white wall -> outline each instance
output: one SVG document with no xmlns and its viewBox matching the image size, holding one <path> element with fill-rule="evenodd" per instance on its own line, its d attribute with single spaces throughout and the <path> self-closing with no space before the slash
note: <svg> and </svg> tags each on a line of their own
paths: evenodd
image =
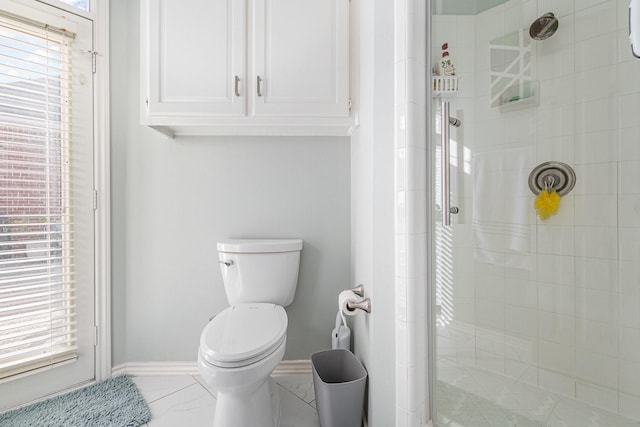
<svg viewBox="0 0 640 427">
<path fill-rule="evenodd" d="M 356 102 L 360 125 L 352 137 L 351 151 L 352 219 L 352 275 L 354 284 L 363 283 L 366 295 L 372 299 L 372 313 L 368 315 L 361 314 L 355 317 L 353 322 L 354 352 L 363 362 L 369 374 L 368 393 L 368 425 L 372 427 L 395 425 L 396 402 L 395 347 L 395 289 L 394 198 L 393 189 L 394 177 L 393 136 L 394 100 L 393 37 L 394 13 L 393 2 L 379 0 L 374 2 L 357 0 L 352 3 L 352 13 L 357 14 L 357 26 L 353 30 L 357 43 L 358 69 L 355 74 L 358 82 L 359 92 Z"/>
<path fill-rule="evenodd" d="M 170 139 L 138 124 L 138 1 L 111 0 L 112 94 L 113 340 L 113 363 L 156 361 L 192 361 L 196 360 L 200 333 L 209 318 L 227 306 L 218 265 L 215 241 L 231 237 L 296 237 L 304 240 L 298 288 L 294 303 L 288 308 L 289 322 L 286 359 L 309 359 L 311 352 L 330 347 L 330 332 L 334 324 L 336 301 L 339 291 L 350 286 L 350 150 L 348 137 L 199 137 Z"/>
</svg>

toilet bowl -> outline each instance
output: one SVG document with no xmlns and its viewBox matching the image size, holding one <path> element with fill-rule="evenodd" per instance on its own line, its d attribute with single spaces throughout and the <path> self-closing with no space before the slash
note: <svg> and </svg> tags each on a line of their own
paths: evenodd
<svg viewBox="0 0 640 427">
<path fill-rule="evenodd" d="M 283 307 L 274 304 L 264 303 L 253 303 L 229 307 L 209 322 L 201 334 L 198 362 L 200 374 L 205 381 L 218 391 L 214 427 L 274 427 L 278 424 L 274 419 L 269 384 L 270 375 L 284 355 L 286 344 L 287 317 Z"/>
<path fill-rule="evenodd" d="M 276 402 L 272 410 L 272 401 L 278 401 L 278 393 L 270 393 L 270 375 L 283 358 L 285 351 L 288 320 L 284 308 L 293 302 L 297 285 L 300 258 L 303 242 L 299 239 L 231 239 L 217 243 L 218 257 L 226 296 L 230 305 L 210 321 L 201 333 L 198 360 L 199 371 L 204 381 L 217 391 L 217 401 L 213 427 L 277 427 L 279 410 Z"/>
</svg>

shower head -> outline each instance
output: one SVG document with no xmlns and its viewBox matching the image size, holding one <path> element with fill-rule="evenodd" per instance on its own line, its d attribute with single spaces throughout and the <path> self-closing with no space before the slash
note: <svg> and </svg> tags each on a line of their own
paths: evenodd
<svg viewBox="0 0 640 427">
<path fill-rule="evenodd" d="M 552 36 L 557 30 L 559 26 L 559 22 L 553 13 L 550 12 L 543 15 L 532 23 L 529 29 L 529 33 L 532 39 L 537 40 L 544 40 Z"/>
</svg>

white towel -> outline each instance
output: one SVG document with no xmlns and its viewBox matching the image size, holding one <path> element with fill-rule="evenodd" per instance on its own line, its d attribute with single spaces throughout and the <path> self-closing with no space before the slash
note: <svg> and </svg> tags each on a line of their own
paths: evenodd
<svg viewBox="0 0 640 427">
<path fill-rule="evenodd" d="M 496 265 L 530 270 L 533 266 L 531 254 L 532 228 L 530 221 L 532 206 L 529 206 L 531 199 L 528 188 L 528 176 L 533 157 L 531 148 L 515 148 L 503 150 L 479 153 L 473 156 L 474 176 L 472 223 L 474 244 L 474 253 L 477 260 Z"/>
</svg>

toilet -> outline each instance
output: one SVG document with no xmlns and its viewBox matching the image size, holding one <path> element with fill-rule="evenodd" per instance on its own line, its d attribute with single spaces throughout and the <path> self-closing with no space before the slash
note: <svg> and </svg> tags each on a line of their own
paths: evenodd
<svg viewBox="0 0 640 427">
<path fill-rule="evenodd" d="M 292 303 L 297 285 L 300 255 L 303 244 L 301 239 L 234 239 L 217 243 L 218 256 L 226 294 L 230 306 L 214 317 L 206 326 L 201 334 L 198 355 L 199 372 L 205 382 L 217 391 L 217 398 L 214 427 L 277 427 L 270 393 L 271 373 L 283 358 L 286 346 L 286 335 L 288 319 L 284 308 Z"/>
</svg>

